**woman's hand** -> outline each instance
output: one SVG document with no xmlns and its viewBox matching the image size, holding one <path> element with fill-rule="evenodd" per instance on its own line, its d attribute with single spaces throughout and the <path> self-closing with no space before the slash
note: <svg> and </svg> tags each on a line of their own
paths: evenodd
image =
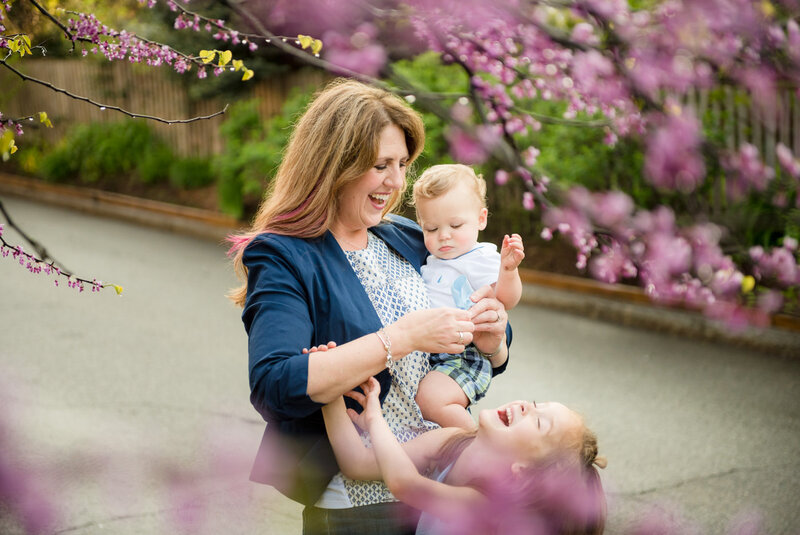
<svg viewBox="0 0 800 535">
<path fill-rule="evenodd" d="M 472 334 L 475 329 L 469 311 L 452 308 L 435 308 L 414 311 L 407 314 L 394 323 L 384 328 L 389 334 L 392 344 L 392 351 L 399 358 L 415 350 L 431 353 L 446 353 L 457 354 L 463 352 L 466 346 L 474 340 Z"/>
<path fill-rule="evenodd" d="M 352 399 L 362 406 L 363 410 L 360 414 L 352 409 L 347 408 L 347 413 L 351 420 L 360 428 L 364 430 L 368 430 L 370 425 L 374 422 L 376 418 L 383 418 L 379 399 L 380 389 L 380 384 L 373 376 L 359 386 L 363 390 L 363 394 L 355 390 L 343 394 Z"/>
<path fill-rule="evenodd" d="M 473 343 L 483 353 L 492 354 L 503 348 L 508 316 L 502 303 L 495 298 L 493 288 L 487 285 L 479 289 L 472 294 L 471 298 L 475 303 L 468 311 L 474 324 Z M 500 365 L 493 362 L 493 366 Z"/>
</svg>

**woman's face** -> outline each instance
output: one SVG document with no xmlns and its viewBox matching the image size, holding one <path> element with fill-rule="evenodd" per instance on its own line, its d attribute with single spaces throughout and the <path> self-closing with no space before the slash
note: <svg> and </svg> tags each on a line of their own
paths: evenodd
<svg viewBox="0 0 800 535">
<path fill-rule="evenodd" d="M 392 123 L 380 132 L 378 156 L 373 167 L 362 176 L 348 185 L 341 191 L 339 199 L 339 211 L 333 226 L 333 232 L 341 235 L 359 233 L 380 223 L 383 211 L 392 195 L 405 187 L 406 168 L 409 157 L 403 130 Z"/>
<path fill-rule="evenodd" d="M 555 402 L 542 402 L 514 401 L 493 409 L 482 410 L 479 415 L 479 435 L 483 434 L 489 441 L 505 451 L 516 460 L 527 462 L 541 458 L 562 446 L 570 436 L 582 432 L 584 425 L 582 419 L 579 415 L 562 404 Z"/>
</svg>

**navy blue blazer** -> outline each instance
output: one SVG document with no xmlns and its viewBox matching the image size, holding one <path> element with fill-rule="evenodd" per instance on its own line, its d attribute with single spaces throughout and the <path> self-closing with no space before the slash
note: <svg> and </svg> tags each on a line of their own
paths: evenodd
<svg viewBox="0 0 800 535">
<path fill-rule="evenodd" d="M 268 424 L 251 474 L 251 480 L 272 485 L 291 499 L 307 505 L 314 504 L 339 469 L 326 434 L 319 403 L 312 401 L 307 394 L 308 356 L 301 353 L 302 349 L 333 341 L 342 344 L 378 330 L 382 324 L 370 300 L 336 240 L 329 231 L 317 238 L 308 239 L 265 233 L 256 237 L 245 249 L 243 261 L 248 270 L 248 289 L 242 317 L 249 339 L 249 375 L 252 404 Z M 420 227 L 406 218 L 391 215 L 391 219 L 369 229 L 418 271 L 427 256 Z M 376 376 L 381 385 L 381 402 L 388 391 L 392 380 L 385 369 Z M 493 371 L 495 375 L 504 371 L 507 362 Z M 512 338 L 508 328 L 508 344 Z"/>
</svg>

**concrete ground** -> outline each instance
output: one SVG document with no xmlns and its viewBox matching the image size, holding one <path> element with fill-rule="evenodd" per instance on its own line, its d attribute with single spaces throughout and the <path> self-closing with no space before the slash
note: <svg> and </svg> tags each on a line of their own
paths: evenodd
<svg viewBox="0 0 800 535">
<path fill-rule="evenodd" d="M 2 200 L 18 224 L 75 273 L 124 285 L 121 298 L 108 289 L 98 294 L 53 286 L 52 277 L 30 274 L 10 257 L 0 259 L 0 497 L 6 488 L 25 503 L 29 521 L 51 526 L 46 532 L 75 534 L 204 533 L 280 534 L 300 532 L 300 507 L 267 487 L 251 484 L 245 476 L 264 427 L 248 402 L 246 340 L 237 309 L 223 297 L 235 281 L 220 243 L 6 197 Z M 511 314 L 515 337 L 509 372 L 497 378 L 478 410 L 518 398 L 559 400 L 581 411 L 597 434 L 610 466 L 602 474 L 610 499 L 609 533 L 627 533 L 646 520 L 668 519 L 675 533 L 731 533 L 733 526 L 761 517 L 764 533 L 800 533 L 800 459 L 800 359 L 639 330 L 532 306 L 519 306 Z M 7 509 L 0 509 L 0 534 L 23 533 L 21 523 Z M 2 237 L 14 244 L 23 243 L 7 226 Z"/>
</svg>

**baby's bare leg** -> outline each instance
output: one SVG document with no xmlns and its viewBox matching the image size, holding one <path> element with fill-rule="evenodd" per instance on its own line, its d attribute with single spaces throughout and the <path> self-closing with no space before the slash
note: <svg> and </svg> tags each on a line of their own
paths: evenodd
<svg viewBox="0 0 800 535">
<path fill-rule="evenodd" d="M 425 419 L 438 423 L 441 427 L 460 427 L 466 429 L 474 429 L 476 424 L 466 409 L 469 401 L 466 395 L 456 381 L 447 375 L 437 371 L 431 371 L 421 380 L 416 398 L 416 402 L 419 406 Z"/>
</svg>

